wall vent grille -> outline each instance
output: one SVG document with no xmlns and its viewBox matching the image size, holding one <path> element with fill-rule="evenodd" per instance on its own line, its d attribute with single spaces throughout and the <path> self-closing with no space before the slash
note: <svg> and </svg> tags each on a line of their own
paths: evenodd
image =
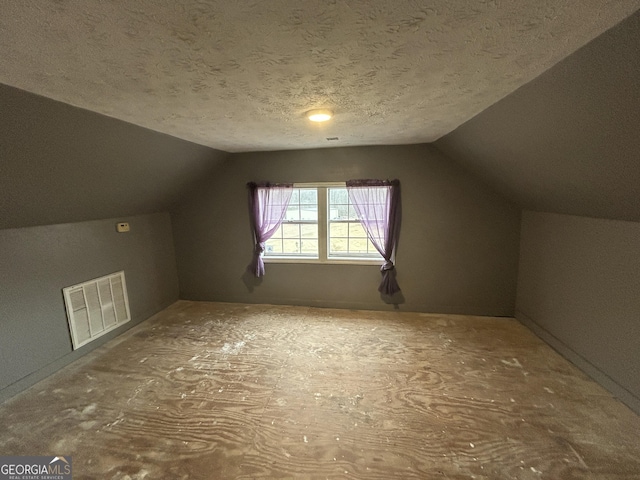
<svg viewBox="0 0 640 480">
<path fill-rule="evenodd" d="M 79 284 L 64 288 L 63 293 L 74 350 L 105 334 L 130 320 L 130 313 L 124 271 L 115 273 Z"/>
</svg>

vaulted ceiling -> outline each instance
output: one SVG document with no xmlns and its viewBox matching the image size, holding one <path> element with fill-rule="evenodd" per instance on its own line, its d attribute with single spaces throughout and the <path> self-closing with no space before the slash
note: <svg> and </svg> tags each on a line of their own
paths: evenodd
<svg viewBox="0 0 640 480">
<path fill-rule="evenodd" d="M 360 145 L 421 143 L 438 139 L 547 70 L 568 55 L 640 8 L 639 0 L 481 0 L 327 0 L 211 1 L 177 0 L 128 0 L 113 3 L 97 0 L 15 1 L 3 0 L 0 21 L 0 82 L 219 150 L 231 152 Z M 320 106 L 336 111 L 332 123 L 320 127 L 307 122 L 304 112 Z M 338 137 L 339 141 L 329 143 L 326 137 Z"/>
<path fill-rule="evenodd" d="M 526 209 L 533 210 L 621 220 L 640 221 L 640 10 L 535 79 L 484 111 L 435 143 L 437 147 Z"/>
</svg>

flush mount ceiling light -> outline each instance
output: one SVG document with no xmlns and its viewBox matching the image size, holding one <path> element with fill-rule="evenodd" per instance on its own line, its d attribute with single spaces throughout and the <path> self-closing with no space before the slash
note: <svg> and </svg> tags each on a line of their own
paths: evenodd
<svg viewBox="0 0 640 480">
<path fill-rule="evenodd" d="M 327 121 L 332 118 L 333 112 L 327 109 L 314 109 L 316 110 L 311 110 L 306 113 L 307 117 L 310 121 L 317 122 L 323 122 Z"/>
</svg>

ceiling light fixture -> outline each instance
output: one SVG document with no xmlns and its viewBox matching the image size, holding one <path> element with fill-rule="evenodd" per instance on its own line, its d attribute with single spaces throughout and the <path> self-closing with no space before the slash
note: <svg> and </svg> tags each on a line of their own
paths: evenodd
<svg viewBox="0 0 640 480">
<path fill-rule="evenodd" d="M 311 110 L 306 113 L 307 117 L 310 121 L 317 122 L 324 122 L 332 118 L 333 112 L 329 110 L 325 109 L 314 109 L 316 110 Z"/>
</svg>

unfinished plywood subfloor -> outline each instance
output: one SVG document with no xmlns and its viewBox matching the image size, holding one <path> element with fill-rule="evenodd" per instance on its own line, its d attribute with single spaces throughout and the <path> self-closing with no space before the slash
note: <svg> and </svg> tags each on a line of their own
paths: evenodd
<svg viewBox="0 0 640 480">
<path fill-rule="evenodd" d="M 513 319 L 389 312 L 373 312 L 273 306 L 207 303 L 181 301 L 18 396 L 0 407 L 0 455 L 72 455 L 75 479 L 235 479 L 272 478 L 418 479 L 640 479 L 640 419 Z"/>
</svg>

